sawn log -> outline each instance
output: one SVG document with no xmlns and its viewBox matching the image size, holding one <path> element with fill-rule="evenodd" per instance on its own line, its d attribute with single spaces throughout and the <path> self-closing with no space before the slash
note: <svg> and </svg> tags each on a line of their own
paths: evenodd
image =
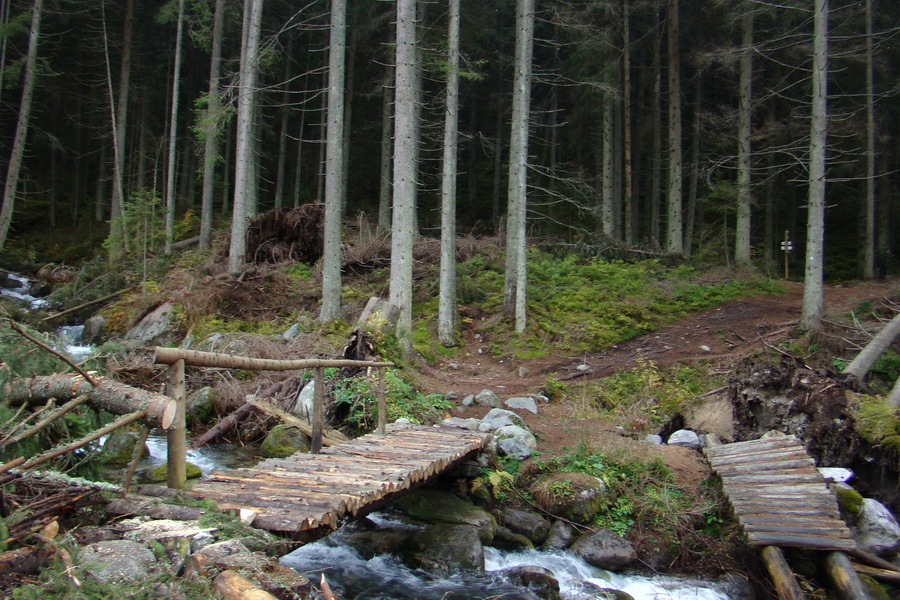
<svg viewBox="0 0 900 600">
<path fill-rule="evenodd" d="M 166 429 L 172 426 L 175 414 L 176 402 L 170 397 L 123 384 L 99 376 L 95 377 L 96 388 L 78 374 L 59 374 L 55 375 L 16 379 L 0 387 L 0 395 L 14 404 L 26 402 L 44 402 L 52 398 L 68 400 L 83 395 L 87 395 L 93 404 L 113 414 L 124 415 L 143 410 L 147 413 L 141 420 L 149 425 L 156 426 Z"/>
</svg>

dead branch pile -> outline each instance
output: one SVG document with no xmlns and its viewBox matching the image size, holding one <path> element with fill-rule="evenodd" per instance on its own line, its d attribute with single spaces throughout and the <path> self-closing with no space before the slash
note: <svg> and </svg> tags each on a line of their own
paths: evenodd
<svg viewBox="0 0 900 600">
<path fill-rule="evenodd" d="M 308 204 L 295 209 L 275 209 L 262 214 L 249 224 L 247 235 L 247 255 L 254 264 L 267 263 L 278 263 L 293 260 L 313 265 L 323 254 L 322 224 L 324 213 L 324 204 Z"/>
<path fill-rule="evenodd" d="M 58 476 L 26 476 L 5 474 L 3 484 L 15 481 L 14 487 L 4 485 L 0 507 L 8 532 L 8 537 L 4 542 L 11 543 L 38 531 L 52 522 L 79 513 L 79 518 L 83 517 L 82 508 L 106 503 L 106 500 L 101 496 L 99 487 L 81 485 L 69 478 Z"/>
</svg>

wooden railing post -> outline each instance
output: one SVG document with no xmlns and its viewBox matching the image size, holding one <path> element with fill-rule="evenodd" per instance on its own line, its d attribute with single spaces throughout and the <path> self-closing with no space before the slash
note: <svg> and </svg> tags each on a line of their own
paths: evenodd
<svg viewBox="0 0 900 600">
<path fill-rule="evenodd" d="M 324 422 L 324 367 L 316 367 L 314 379 L 314 402 L 312 424 L 311 449 L 311 453 L 316 454 L 320 452 L 322 445 Z"/>
<path fill-rule="evenodd" d="M 167 395 L 176 400 L 176 411 L 172 425 L 167 432 L 167 487 L 174 489 L 183 489 L 186 481 L 186 436 L 185 383 L 185 362 L 182 358 L 169 365 L 167 372 Z"/>
<path fill-rule="evenodd" d="M 384 367 L 378 367 L 378 410 L 377 433 L 381 435 L 385 435 L 386 411 L 385 382 L 385 371 Z"/>
</svg>

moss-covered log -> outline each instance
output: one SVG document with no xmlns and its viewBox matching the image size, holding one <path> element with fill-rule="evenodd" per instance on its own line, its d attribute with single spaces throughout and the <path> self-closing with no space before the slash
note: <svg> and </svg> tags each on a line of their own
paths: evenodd
<svg viewBox="0 0 900 600">
<path fill-rule="evenodd" d="M 170 397 L 140 389 L 100 377 L 95 377 L 96 388 L 79 375 L 73 374 L 59 374 L 29 378 L 16 379 L 0 387 L 0 395 L 12 404 L 45 402 L 51 398 L 68 400 L 83 395 L 87 396 L 94 405 L 113 414 L 124 415 L 143 410 L 146 414 L 141 420 L 150 425 L 168 429 L 172 424 L 175 413 L 175 401 Z"/>
</svg>

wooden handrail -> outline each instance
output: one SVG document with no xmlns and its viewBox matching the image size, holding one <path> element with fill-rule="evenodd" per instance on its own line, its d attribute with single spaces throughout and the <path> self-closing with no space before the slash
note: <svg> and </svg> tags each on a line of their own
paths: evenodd
<svg viewBox="0 0 900 600">
<path fill-rule="evenodd" d="M 168 488 L 183 489 L 185 482 L 185 463 L 186 459 L 185 426 L 184 366 L 229 368 L 233 369 L 282 371 L 314 368 L 315 378 L 315 391 L 311 441 L 311 453 L 319 453 L 322 446 L 324 426 L 324 367 L 356 367 L 377 368 L 379 377 L 378 392 L 378 434 L 385 435 L 385 379 L 384 368 L 396 366 L 393 362 L 383 362 L 340 359 L 308 359 L 288 360 L 264 359 L 163 347 L 154 347 L 154 363 L 169 365 L 167 376 L 167 391 L 176 401 L 177 415 L 167 433 Z"/>
<path fill-rule="evenodd" d="M 253 358 L 216 353 L 187 350 L 175 348 L 155 347 L 154 352 L 154 363 L 171 365 L 180 360 L 184 360 L 186 366 L 220 367 L 247 370 L 268 370 L 277 371 L 335 367 L 392 367 L 396 365 L 392 362 L 384 362 L 338 359 L 307 359 L 285 360 Z"/>
</svg>

